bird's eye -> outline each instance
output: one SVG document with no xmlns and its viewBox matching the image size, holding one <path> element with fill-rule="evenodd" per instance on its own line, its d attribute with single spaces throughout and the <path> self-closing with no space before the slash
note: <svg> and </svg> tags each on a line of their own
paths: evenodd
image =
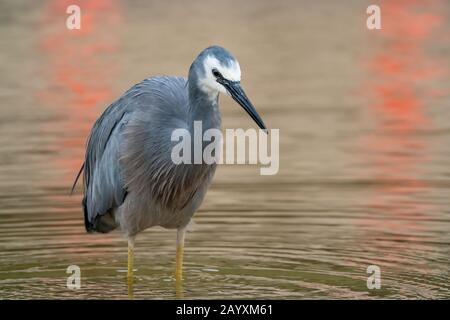
<svg viewBox="0 0 450 320">
<path fill-rule="evenodd" d="M 212 73 L 216 78 L 221 77 L 221 73 L 215 68 L 213 70 L 212 68 Z"/>
</svg>

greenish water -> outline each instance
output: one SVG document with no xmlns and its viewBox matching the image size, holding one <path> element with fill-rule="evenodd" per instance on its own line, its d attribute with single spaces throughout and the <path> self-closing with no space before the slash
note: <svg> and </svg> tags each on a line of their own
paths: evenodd
<svg viewBox="0 0 450 320">
<path fill-rule="evenodd" d="M 186 239 L 184 281 L 182 286 L 176 284 L 173 275 L 175 264 L 175 231 L 152 228 L 137 237 L 134 297 L 141 299 L 188 298 L 331 299 L 354 298 L 450 298 L 450 176 L 449 3 L 431 0 L 427 5 L 382 2 L 383 30 L 369 31 L 365 26 L 367 2 L 303 1 L 195 1 L 166 4 L 155 1 L 138 1 L 128 8 L 125 2 L 89 1 L 82 5 L 82 31 L 69 31 L 65 27 L 67 1 L 12 1 L 0 4 L 0 299 L 129 298 L 125 277 L 127 252 L 126 242 L 119 232 L 103 235 L 88 235 L 84 231 L 80 189 L 69 197 L 71 184 L 82 162 L 85 139 L 94 120 L 106 106 L 130 86 L 148 76 L 158 74 L 185 74 L 196 53 L 214 42 L 229 48 L 240 61 L 245 89 L 270 128 L 280 128 L 280 171 L 274 176 L 259 176 L 259 166 L 221 165 L 205 201 L 194 219 L 196 223 Z M 254 124 L 230 98 L 221 98 L 224 128 L 248 128 Z M 66 285 L 68 265 L 78 265 L 81 270 L 81 289 L 69 290 Z M 367 289 L 367 266 L 378 265 L 381 271 L 381 289 Z"/>
</svg>

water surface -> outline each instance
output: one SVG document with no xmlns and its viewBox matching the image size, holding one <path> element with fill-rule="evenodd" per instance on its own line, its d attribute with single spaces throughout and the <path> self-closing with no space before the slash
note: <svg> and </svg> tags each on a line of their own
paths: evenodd
<svg viewBox="0 0 450 320">
<path fill-rule="evenodd" d="M 383 30 L 369 32 L 365 26 L 366 1 L 320 1 L 194 1 L 165 4 L 161 1 L 137 1 L 130 7 L 124 1 L 82 1 L 82 31 L 70 31 L 65 28 L 65 9 L 73 1 L 12 1 L 0 4 L 0 282 L 0 299 L 128 298 L 125 276 L 127 252 L 126 242 L 119 232 L 103 235 L 86 235 L 80 206 L 81 188 L 69 197 L 70 186 L 82 162 L 84 142 L 93 122 L 104 108 L 133 84 L 153 74 L 186 75 L 190 63 L 201 49 L 215 43 L 225 46 L 238 57 L 243 70 L 243 86 L 270 128 L 280 128 L 280 170 L 276 176 L 260 176 L 258 166 L 221 165 L 205 201 L 194 219 L 195 224 L 186 241 L 184 283 L 180 289 L 173 279 L 176 232 L 153 227 L 137 237 L 134 297 L 139 299 L 190 298 L 257 298 L 261 299 L 332 298 L 450 298 L 450 157 L 449 4 L 445 1 L 382 1 Z M 226 97 L 221 98 L 224 128 L 248 128 L 254 124 L 232 100 Z M 382 289 L 370 291 L 366 285 L 368 265 L 377 265 L 381 268 Z M 67 266 L 78 265 L 82 272 L 81 290 L 67 290 Z"/>
</svg>

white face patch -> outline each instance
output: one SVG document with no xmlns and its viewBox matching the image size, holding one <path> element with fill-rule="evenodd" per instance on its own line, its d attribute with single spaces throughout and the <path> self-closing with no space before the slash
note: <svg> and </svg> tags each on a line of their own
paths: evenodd
<svg viewBox="0 0 450 320">
<path fill-rule="evenodd" d="M 241 72 L 239 64 L 236 60 L 232 62 L 229 67 L 225 67 L 221 65 L 219 61 L 213 56 L 210 55 L 205 58 L 204 63 L 204 69 L 205 73 L 204 77 L 199 79 L 199 86 L 201 89 L 212 97 L 215 98 L 219 92 L 227 93 L 225 87 L 218 83 L 212 72 L 213 69 L 217 69 L 222 75 L 225 79 L 233 81 L 241 81 Z"/>
</svg>

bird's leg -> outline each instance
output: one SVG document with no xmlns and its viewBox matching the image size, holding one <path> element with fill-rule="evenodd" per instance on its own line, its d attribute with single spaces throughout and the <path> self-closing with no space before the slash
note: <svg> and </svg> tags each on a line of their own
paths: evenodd
<svg viewBox="0 0 450 320">
<path fill-rule="evenodd" d="M 127 277 L 128 295 L 130 299 L 134 299 L 134 293 L 133 286 L 134 284 L 133 269 L 134 252 L 135 236 L 129 236 L 128 239 L 128 260 Z"/>
<path fill-rule="evenodd" d="M 177 230 L 177 240 L 176 261 L 176 270 L 175 274 L 176 278 L 176 281 L 182 281 L 183 263 L 184 247 L 184 243 L 186 231 L 186 226 L 182 227 Z"/>
<path fill-rule="evenodd" d="M 128 239 L 128 265 L 127 274 L 128 280 L 132 280 L 133 276 L 133 266 L 134 254 L 135 236 L 130 236 Z"/>
</svg>

